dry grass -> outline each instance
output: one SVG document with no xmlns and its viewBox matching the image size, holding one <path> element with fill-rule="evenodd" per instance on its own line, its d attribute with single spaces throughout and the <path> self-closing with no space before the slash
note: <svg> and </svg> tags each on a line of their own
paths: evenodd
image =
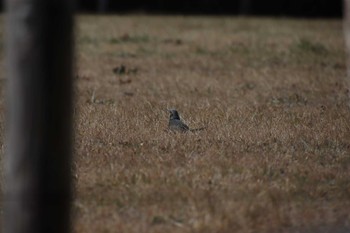
<svg viewBox="0 0 350 233">
<path fill-rule="evenodd" d="M 350 156 L 350 117 L 345 76 L 345 63 L 344 44 L 340 21 L 197 17 L 103 16 L 79 16 L 77 26 L 77 51 L 76 100 L 75 176 L 76 187 L 74 205 L 74 233 L 115 232 L 346 232 L 350 227 Z M 207 126 L 207 130 L 198 133 L 174 134 L 165 131 L 168 120 L 167 107 L 177 108 L 191 128 Z M 125 64 L 127 74 L 113 74 L 112 69 Z"/>
<path fill-rule="evenodd" d="M 322 229 L 331 231 L 349 229 L 350 194 L 349 171 L 350 134 L 345 77 L 345 55 L 340 21 L 315 21 L 235 18 L 167 17 L 130 16 L 120 17 L 85 17 L 78 18 L 77 46 L 78 50 L 78 65 L 76 120 L 76 169 L 75 232 L 318 232 Z M 164 131 L 168 120 L 167 107 L 176 107 L 191 127 L 209 126 L 207 130 L 196 134 L 172 134 Z M 113 74 L 113 68 L 124 64 L 127 69 L 137 69 L 137 73 Z"/>
</svg>

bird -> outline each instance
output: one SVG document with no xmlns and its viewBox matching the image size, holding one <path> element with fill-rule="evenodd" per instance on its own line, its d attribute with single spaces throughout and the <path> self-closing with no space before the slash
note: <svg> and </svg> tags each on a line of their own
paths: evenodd
<svg viewBox="0 0 350 233">
<path fill-rule="evenodd" d="M 184 123 L 180 118 L 180 116 L 177 110 L 175 109 L 168 109 L 168 111 L 170 114 L 169 122 L 168 126 L 169 130 L 173 131 L 174 132 L 183 132 L 181 133 L 190 132 L 188 131 L 193 132 L 199 131 L 205 129 L 205 127 L 201 128 L 194 129 L 190 129 L 189 126 Z"/>
</svg>

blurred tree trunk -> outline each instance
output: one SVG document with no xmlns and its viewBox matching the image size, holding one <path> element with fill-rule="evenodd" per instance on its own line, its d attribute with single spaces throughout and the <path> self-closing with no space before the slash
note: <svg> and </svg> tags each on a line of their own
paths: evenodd
<svg viewBox="0 0 350 233">
<path fill-rule="evenodd" d="M 252 0 L 240 0 L 239 3 L 239 8 L 238 10 L 239 14 L 246 15 L 252 14 Z"/>
<path fill-rule="evenodd" d="M 110 1 L 106 0 L 98 0 L 98 11 L 99 13 L 103 13 L 107 12 L 108 8 L 108 2 Z"/>
<path fill-rule="evenodd" d="M 72 49 L 73 23 L 72 12 L 74 0 L 6 0 L 6 13 L 6 45 L 8 72 L 7 101 L 8 106 L 7 119 L 7 139 L 6 153 L 4 161 L 5 179 L 4 195 L 3 228 L 3 233 L 67 233 L 70 229 L 71 171 L 71 139 L 72 121 L 71 117 L 72 99 Z"/>
</svg>

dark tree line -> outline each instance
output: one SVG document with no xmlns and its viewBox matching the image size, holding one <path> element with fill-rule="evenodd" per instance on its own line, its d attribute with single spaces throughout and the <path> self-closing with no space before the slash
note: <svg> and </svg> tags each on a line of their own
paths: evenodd
<svg viewBox="0 0 350 233">
<path fill-rule="evenodd" d="M 239 14 L 244 15 L 281 16 L 304 17 L 342 17 L 343 0 L 266 0 L 262 1 L 256 0 L 185 0 L 132 0 L 124 1 L 102 0 L 76 0 L 76 9 L 78 12 L 99 13 L 119 13 L 140 12 L 158 14 L 212 14 L 235 15 Z M 3 9 L 3 1 L 0 0 L 0 9 Z"/>
<path fill-rule="evenodd" d="M 150 0 L 146 1 L 138 0 L 119 1 L 105 0 L 77 0 L 77 6 L 78 10 L 88 12 L 121 13 L 136 12 L 176 14 L 223 14 L 234 15 L 238 14 L 257 15 L 287 16 L 310 17 L 342 17 L 342 0 L 266 0 L 262 1 L 256 0 L 189 0 Z"/>
</svg>

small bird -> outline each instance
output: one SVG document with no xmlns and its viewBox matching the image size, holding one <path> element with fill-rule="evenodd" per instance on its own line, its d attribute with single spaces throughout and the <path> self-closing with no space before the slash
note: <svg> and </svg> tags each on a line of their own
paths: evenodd
<svg viewBox="0 0 350 233">
<path fill-rule="evenodd" d="M 182 133 L 190 131 L 190 132 L 194 132 L 199 131 L 205 129 L 203 126 L 203 128 L 191 129 L 183 122 L 181 120 L 178 111 L 174 109 L 168 109 L 168 110 L 170 114 L 169 122 L 168 126 L 169 130 L 173 131 L 182 132 Z"/>
</svg>

